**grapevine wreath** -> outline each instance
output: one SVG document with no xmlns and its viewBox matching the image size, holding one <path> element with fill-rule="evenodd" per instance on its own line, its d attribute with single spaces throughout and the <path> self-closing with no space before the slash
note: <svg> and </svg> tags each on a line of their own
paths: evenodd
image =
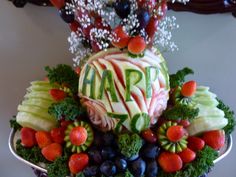
<svg viewBox="0 0 236 177">
<path fill-rule="evenodd" d="M 143 0 L 75 0 L 68 2 L 61 0 L 51 0 L 52 4 L 60 10 L 61 17 L 70 25 L 72 33 L 68 39 L 70 46 L 70 50 L 74 55 L 74 68 L 67 65 L 61 64 L 54 67 L 45 67 L 46 79 L 31 82 L 26 94 L 17 109 L 18 113 L 10 123 L 15 133 L 20 135 L 11 148 L 12 152 L 16 152 L 17 156 L 35 168 L 45 170 L 43 174 L 36 170 L 37 176 L 60 177 L 72 176 L 81 177 L 103 176 L 108 177 L 200 177 L 206 176 L 209 170 L 213 167 L 215 159 L 219 157 L 219 152 L 224 146 L 235 125 L 234 114 L 207 86 L 200 86 L 195 80 L 185 81 L 185 76 L 194 73 L 190 68 L 184 68 L 175 74 L 169 75 L 166 62 L 161 53 L 167 50 L 176 51 L 177 47 L 171 40 L 171 31 L 179 26 L 175 22 L 175 18 L 166 16 L 167 6 L 167 1 Z M 186 4 L 184 0 L 178 1 Z"/>
</svg>

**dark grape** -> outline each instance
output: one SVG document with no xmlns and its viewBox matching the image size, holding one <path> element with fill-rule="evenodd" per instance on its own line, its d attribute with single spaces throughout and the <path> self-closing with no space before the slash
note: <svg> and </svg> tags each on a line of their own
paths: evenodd
<svg viewBox="0 0 236 177">
<path fill-rule="evenodd" d="M 93 163 L 97 164 L 101 164 L 102 162 L 102 158 L 101 154 L 99 150 L 95 148 L 92 149 L 88 151 L 89 157 L 89 158 Z"/>
<path fill-rule="evenodd" d="M 146 177 L 156 177 L 158 173 L 158 165 L 156 161 L 157 160 L 151 160 L 153 161 L 148 161 L 147 166 L 146 173 Z"/>
<path fill-rule="evenodd" d="M 114 134 L 113 134 L 110 132 L 103 135 L 103 142 L 105 146 L 109 146 L 113 144 L 115 142 L 115 138 Z"/>
<path fill-rule="evenodd" d="M 109 158 L 109 160 L 115 157 L 116 154 L 114 149 L 110 147 L 106 147 L 102 148 L 101 154 L 103 159 L 106 160 L 108 160 Z"/>
<path fill-rule="evenodd" d="M 130 13 L 130 1 L 126 0 L 118 0 L 118 1 L 114 3 L 114 7 L 116 12 L 119 17 L 123 19 L 127 17 Z"/>
<path fill-rule="evenodd" d="M 137 17 L 139 21 L 140 26 L 138 27 L 141 29 L 146 28 L 146 27 L 148 24 L 150 19 L 150 15 L 148 11 L 149 10 L 147 10 L 143 8 L 142 8 L 138 10 L 137 13 Z"/>
<path fill-rule="evenodd" d="M 158 155 L 159 151 L 160 150 L 158 146 L 154 144 L 147 144 L 143 146 L 141 150 L 141 153 L 142 157 L 147 158 L 153 159 Z"/>
<path fill-rule="evenodd" d="M 116 157 L 115 164 L 116 166 L 118 171 L 121 171 L 119 172 L 126 170 L 127 168 L 127 161 L 125 159 L 118 157 L 117 159 Z"/>
<path fill-rule="evenodd" d="M 13 0 L 12 2 L 15 6 L 16 7 L 21 8 L 25 6 L 28 0 Z"/>
<path fill-rule="evenodd" d="M 107 176 L 111 176 L 115 174 L 116 174 L 116 167 L 112 161 L 105 161 L 105 163 L 104 161 L 100 167 L 100 170 L 103 175 Z"/>
<path fill-rule="evenodd" d="M 96 166 L 90 166 L 86 167 L 83 171 L 84 175 L 87 177 L 96 176 L 98 172 L 98 167 Z"/>
<path fill-rule="evenodd" d="M 103 145 L 103 133 L 96 131 L 95 130 L 94 135 L 95 135 L 93 143 L 94 145 L 99 147 Z M 86 34 L 90 36 L 90 33 Z"/>
<path fill-rule="evenodd" d="M 62 8 L 59 10 L 59 13 L 61 17 L 66 23 L 70 23 L 74 22 L 75 18 L 74 13 L 71 11 L 67 9 L 64 8 L 66 7 Z"/>
<path fill-rule="evenodd" d="M 144 175 L 146 168 L 146 164 L 144 160 L 140 158 L 132 162 L 131 166 L 131 170 L 130 168 L 132 174 L 136 177 L 140 177 Z"/>
</svg>

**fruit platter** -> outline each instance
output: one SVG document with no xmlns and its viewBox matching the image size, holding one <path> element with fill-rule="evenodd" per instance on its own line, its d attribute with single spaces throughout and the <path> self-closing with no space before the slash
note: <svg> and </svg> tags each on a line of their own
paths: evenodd
<svg viewBox="0 0 236 177">
<path fill-rule="evenodd" d="M 17 113 L 10 122 L 12 129 L 9 139 L 9 147 L 13 155 L 18 159 L 35 169 L 36 176 L 59 177 L 206 177 L 215 164 L 227 155 L 232 147 L 232 139 L 231 135 L 235 125 L 234 112 L 207 86 L 201 86 L 196 80 L 187 80 L 186 76 L 194 74 L 193 70 L 186 67 L 173 74 L 169 73 L 167 63 L 162 54 L 165 51 L 173 51 L 178 48 L 171 40 L 171 30 L 178 28 L 175 17 L 166 17 L 167 7 L 167 1 L 144 0 L 90 1 L 78 0 L 68 3 L 58 0 L 54 0 L 53 5 L 59 9 L 67 4 L 62 14 L 63 20 L 71 27 L 71 34 L 68 39 L 70 46 L 69 50 L 75 55 L 73 67 L 63 64 L 45 67 L 45 79 L 32 81 L 17 108 Z M 186 0 L 180 0 L 177 2 L 186 3 Z"/>
</svg>

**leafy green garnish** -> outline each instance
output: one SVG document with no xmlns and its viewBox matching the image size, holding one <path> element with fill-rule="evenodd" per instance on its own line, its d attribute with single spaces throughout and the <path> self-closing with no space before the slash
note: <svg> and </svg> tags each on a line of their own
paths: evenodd
<svg viewBox="0 0 236 177">
<path fill-rule="evenodd" d="M 129 158 L 133 156 L 133 155 L 137 155 L 142 146 L 142 140 L 138 134 L 131 134 L 125 133 L 127 134 L 122 134 L 118 136 L 118 145 L 121 153 L 125 156 Z"/>
<path fill-rule="evenodd" d="M 63 156 L 58 158 L 52 163 L 47 165 L 47 169 L 48 177 L 65 177 L 70 175 L 70 173 L 68 167 L 68 158 L 67 156 Z"/>
<path fill-rule="evenodd" d="M 234 113 L 230 108 L 230 107 L 226 105 L 221 101 L 223 100 L 217 99 L 219 103 L 217 107 L 223 111 L 224 111 L 225 115 L 225 119 L 226 118 L 228 119 L 228 123 L 227 126 L 224 127 L 224 132 L 225 130 L 226 135 L 228 135 L 232 133 L 236 124 L 235 117 L 234 118 Z"/>
<path fill-rule="evenodd" d="M 189 68 L 185 67 L 187 68 L 182 68 L 184 69 L 180 70 L 175 74 L 170 75 L 170 87 L 173 88 L 178 87 L 176 86 L 181 86 L 184 82 L 185 76 L 189 75 L 190 74 L 194 74 L 193 70 Z"/>
<path fill-rule="evenodd" d="M 77 117 L 85 112 L 84 108 L 77 102 L 72 98 L 70 97 L 68 97 L 63 100 L 59 102 L 55 103 L 54 103 L 49 107 L 48 112 L 59 120 L 65 118 L 65 120 L 75 120 Z"/>
<path fill-rule="evenodd" d="M 45 69 L 48 73 L 47 76 L 51 84 L 55 84 L 56 83 L 60 85 L 65 85 L 70 89 L 73 94 L 76 94 L 78 90 L 78 79 L 79 79 L 77 74 L 69 65 L 61 64 L 60 64 L 55 67 L 56 68 L 51 68 L 48 66 L 45 67 Z"/>
<path fill-rule="evenodd" d="M 24 159 L 31 162 L 36 164 L 37 163 L 41 162 L 48 163 L 48 162 L 43 156 L 41 153 L 41 149 L 37 146 L 35 146 L 31 148 L 27 148 L 21 145 L 21 140 L 18 140 L 16 143 L 16 153 Z"/>
<path fill-rule="evenodd" d="M 13 119 L 10 120 L 10 127 L 12 128 L 16 131 L 21 129 L 23 127 L 19 124 L 18 124 L 14 116 Z"/>
<path fill-rule="evenodd" d="M 163 115 L 170 120 L 176 120 L 180 119 L 184 120 L 187 119 L 189 120 L 193 119 L 198 116 L 199 110 L 198 108 L 194 108 L 188 105 L 182 104 L 178 104 L 164 111 Z"/>
<path fill-rule="evenodd" d="M 216 151 L 211 148 L 207 146 L 205 146 L 205 148 L 197 153 L 197 158 L 191 163 L 186 164 L 181 171 L 179 171 L 175 173 L 167 173 L 161 170 L 158 174 L 158 177 L 198 177 L 202 175 L 207 172 L 208 172 L 209 169 L 214 166 L 214 162 L 213 162 L 218 156 L 218 155 L 217 151 Z"/>
<path fill-rule="evenodd" d="M 117 177 L 134 177 L 131 172 L 127 169 L 124 173 L 120 173 L 114 176 Z"/>
</svg>

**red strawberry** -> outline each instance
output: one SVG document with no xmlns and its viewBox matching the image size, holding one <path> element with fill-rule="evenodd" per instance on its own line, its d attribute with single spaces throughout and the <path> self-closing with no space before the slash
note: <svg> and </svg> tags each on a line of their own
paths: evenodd
<svg viewBox="0 0 236 177">
<path fill-rule="evenodd" d="M 173 142 L 177 142 L 182 139 L 185 134 L 186 131 L 184 130 L 183 126 L 178 126 L 178 125 L 176 126 L 172 126 L 169 128 L 168 128 L 167 132 L 167 136 L 169 140 Z"/>
<path fill-rule="evenodd" d="M 63 90 L 57 89 L 51 89 L 49 92 L 52 97 L 55 101 L 59 101 L 63 100 L 66 96 L 66 94 Z"/>
<path fill-rule="evenodd" d="M 181 89 L 181 94 L 186 97 L 190 97 L 194 95 L 196 91 L 197 85 L 198 84 L 194 81 L 189 81 L 185 83 L 184 83 Z"/>
<path fill-rule="evenodd" d="M 87 139 L 87 130 L 83 127 L 78 126 L 76 127 L 75 127 L 71 130 L 70 135 L 70 140 L 73 145 L 79 146 L 85 143 Z"/>
<path fill-rule="evenodd" d="M 54 7 L 55 6 L 57 9 L 61 9 L 65 4 L 65 0 L 50 0 L 50 1 Z"/>
<path fill-rule="evenodd" d="M 67 126 L 73 123 L 72 121 L 62 120 L 60 123 L 61 127 L 65 129 L 67 128 Z"/>
<path fill-rule="evenodd" d="M 173 153 L 167 152 L 163 152 L 159 155 L 158 160 L 158 162 L 161 167 L 165 172 L 170 173 L 171 173 L 181 170 L 181 169 L 183 165 L 183 163 L 179 155 Z"/>
<path fill-rule="evenodd" d="M 57 158 L 62 156 L 62 146 L 59 144 L 57 143 L 53 143 L 45 147 L 41 150 L 42 155 L 49 161 L 53 161 Z"/>
<path fill-rule="evenodd" d="M 53 141 L 56 143 L 62 144 L 64 141 L 65 133 L 65 129 L 62 127 L 58 128 L 55 128 L 50 131 L 51 136 Z"/>
<path fill-rule="evenodd" d="M 225 134 L 224 130 L 215 130 L 213 131 L 209 131 L 204 133 L 203 136 L 204 137 L 202 137 L 206 144 L 216 150 L 218 150 L 224 146 L 225 142 Z"/>
<path fill-rule="evenodd" d="M 113 30 L 114 36 L 114 41 L 112 43 L 115 47 L 122 48 L 128 47 L 127 46 L 130 39 L 130 37 L 124 30 L 122 26 L 119 26 L 117 27 Z"/>
<path fill-rule="evenodd" d="M 27 127 L 23 127 L 20 132 L 21 136 L 21 142 L 23 146 L 28 147 L 32 147 L 37 144 L 35 137 L 35 135 L 36 131 L 32 129 Z"/>
<path fill-rule="evenodd" d="M 52 142 L 52 140 L 49 132 L 43 131 L 39 131 L 35 133 L 36 140 L 37 142 L 39 147 L 42 148 L 43 148 L 51 144 Z"/>
<path fill-rule="evenodd" d="M 178 154 L 184 163 L 188 163 L 193 161 L 196 157 L 196 153 L 190 149 L 188 148 L 186 148 L 186 149 L 179 153 Z"/>
<path fill-rule="evenodd" d="M 80 172 L 87 166 L 89 162 L 89 158 L 87 154 L 83 153 L 79 153 L 77 154 L 73 154 L 70 158 L 68 164 L 69 168 L 71 173 L 76 174 Z"/>
<path fill-rule="evenodd" d="M 197 152 L 195 151 L 199 151 L 203 149 L 205 145 L 204 139 L 203 141 L 201 138 L 192 136 L 190 138 L 189 136 L 187 140 L 188 142 L 188 148 L 189 148 L 194 151 Z"/>
<path fill-rule="evenodd" d="M 146 28 L 146 32 L 147 32 L 149 38 L 152 39 L 154 37 L 155 33 L 157 30 L 158 24 L 158 20 L 152 17 L 149 22 Z"/>
<path fill-rule="evenodd" d="M 137 37 L 134 37 L 129 41 L 128 46 L 128 51 L 133 54 L 136 55 L 140 54 L 144 51 L 146 47 L 146 43 L 144 38 L 140 36 L 135 36 Z"/>
<path fill-rule="evenodd" d="M 146 129 L 148 130 L 144 130 L 141 135 L 142 135 L 142 136 L 147 142 L 152 143 L 156 143 L 157 141 L 157 136 L 153 133 L 151 129 Z"/>
</svg>

